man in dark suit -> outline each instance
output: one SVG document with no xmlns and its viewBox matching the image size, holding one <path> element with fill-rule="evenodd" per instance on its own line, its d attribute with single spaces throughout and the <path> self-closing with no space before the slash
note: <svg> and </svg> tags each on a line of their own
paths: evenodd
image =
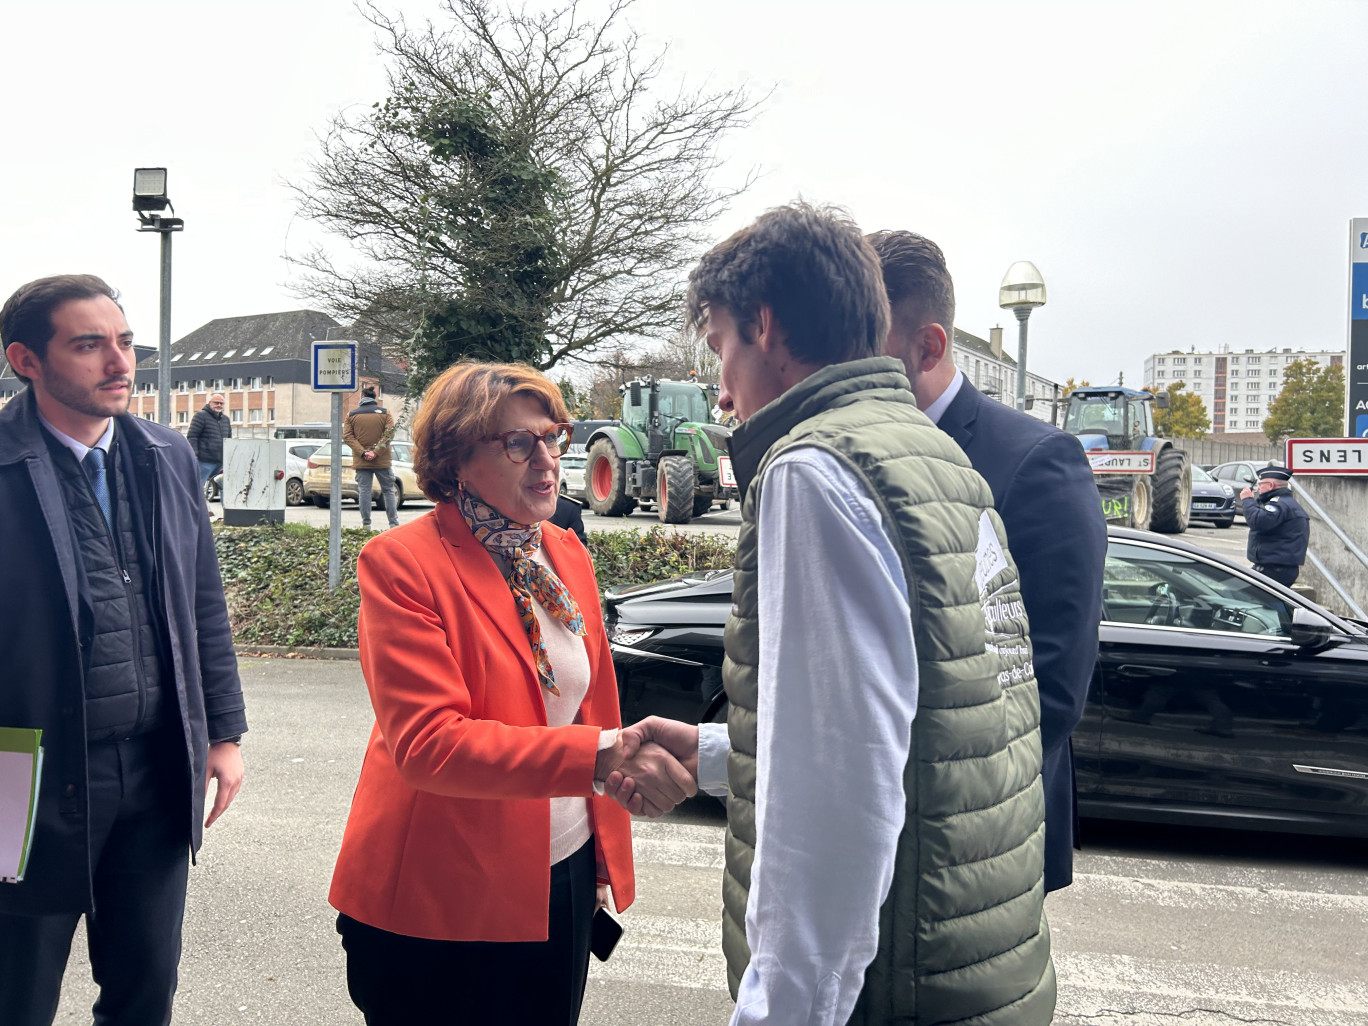
<svg viewBox="0 0 1368 1026">
<path fill-rule="evenodd" d="M 566 530 L 573 531 L 587 547 L 587 538 L 583 521 L 581 503 L 564 495 L 558 495 L 556 510 L 549 519 L 551 523 Z"/>
<path fill-rule="evenodd" d="M 1046 814 L 1045 890 L 1065 887 L 1072 881 L 1072 852 L 1076 814 L 1070 734 L 1082 715 L 1097 654 L 1106 527 L 1090 466 L 1078 441 L 1050 425 L 982 395 L 954 365 L 950 343 L 955 305 L 952 280 L 938 245 L 909 231 L 885 231 L 868 236 L 879 256 L 894 318 L 885 351 L 903 361 L 919 407 L 956 441 L 989 485 L 1006 529 L 1009 548 L 1018 568 L 1034 653 L 1034 668 L 1040 696 Z"/>
<path fill-rule="evenodd" d="M 170 1022 L 180 953 L 189 856 L 199 846 L 208 782 L 216 782 L 206 827 L 226 809 L 242 784 L 243 764 L 238 742 L 247 725 L 224 596 L 195 456 L 178 432 L 128 415 L 134 364 L 133 338 L 112 288 L 92 275 L 61 275 L 23 285 L 0 309 L 0 334 L 10 366 L 30 386 L 0 412 L 0 509 L 4 509 L 6 587 L 0 590 L 0 642 L 6 663 L 0 693 L 0 726 L 41 730 L 45 753 L 30 860 L 24 880 L 0 884 L 0 1023 L 39 1026 L 53 1021 L 75 927 L 85 914 L 91 969 L 101 991 L 93 1012 L 96 1026 L 156 1026 Z"/>
</svg>

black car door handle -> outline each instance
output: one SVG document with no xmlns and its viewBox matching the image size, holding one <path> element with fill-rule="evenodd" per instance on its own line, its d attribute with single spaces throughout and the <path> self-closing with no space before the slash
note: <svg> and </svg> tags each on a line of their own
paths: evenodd
<svg viewBox="0 0 1368 1026">
<path fill-rule="evenodd" d="M 1116 669 L 1120 675 L 1139 678 L 1167 677 L 1176 674 L 1178 670 L 1171 668 L 1129 664 L 1123 664 Z"/>
</svg>

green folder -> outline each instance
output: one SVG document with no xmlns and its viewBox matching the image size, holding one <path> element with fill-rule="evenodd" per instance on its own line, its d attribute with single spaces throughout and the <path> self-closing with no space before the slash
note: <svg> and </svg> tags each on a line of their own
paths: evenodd
<svg viewBox="0 0 1368 1026">
<path fill-rule="evenodd" d="M 22 881 L 26 870 L 34 832 L 43 759 L 40 729 L 0 727 L 0 883 L 17 883 Z"/>
</svg>

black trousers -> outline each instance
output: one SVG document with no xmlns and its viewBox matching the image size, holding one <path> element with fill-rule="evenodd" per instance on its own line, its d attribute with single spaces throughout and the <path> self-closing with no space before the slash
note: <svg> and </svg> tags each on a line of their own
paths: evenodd
<svg viewBox="0 0 1368 1026">
<path fill-rule="evenodd" d="M 1300 566 L 1296 565 L 1270 564 L 1256 564 L 1251 568 L 1289 588 L 1299 576 Z"/>
<path fill-rule="evenodd" d="M 87 917 L 88 946 L 93 975 L 101 990 L 92 1013 L 97 1026 L 167 1026 L 177 984 L 188 869 L 189 846 L 184 761 L 168 739 L 146 736 L 125 741 L 93 743 L 88 748 L 89 818 L 94 907 Z M 6 1026 L 48 1026 L 56 1016 L 64 972 L 79 915 L 0 916 L 0 1022 Z"/>
<path fill-rule="evenodd" d="M 596 872 L 593 841 L 552 867 L 549 906 L 549 937 L 545 942 L 481 942 L 443 941 L 407 937 L 365 925 L 343 914 L 337 920 L 346 955 L 349 994 L 369 1026 L 451 1026 L 471 1024 L 510 1026 L 574 1026 L 578 1022 L 587 976 L 592 919 L 595 910 Z"/>
</svg>

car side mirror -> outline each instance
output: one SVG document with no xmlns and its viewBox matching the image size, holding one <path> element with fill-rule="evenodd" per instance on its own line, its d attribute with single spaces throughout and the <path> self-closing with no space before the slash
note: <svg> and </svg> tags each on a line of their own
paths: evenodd
<svg viewBox="0 0 1368 1026">
<path fill-rule="evenodd" d="M 1290 638 L 1293 645 L 1299 648 L 1319 649 L 1324 647 L 1329 643 L 1333 630 L 1332 625 L 1322 617 L 1310 610 L 1299 607 L 1294 609 L 1290 631 Z"/>
<path fill-rule="evenodd" d="M 641 388 L 639 382 L 634 382 L 629 386 L 630 403 L 633 407 L 637 407 L 641 405 Z"/>
</svg>

